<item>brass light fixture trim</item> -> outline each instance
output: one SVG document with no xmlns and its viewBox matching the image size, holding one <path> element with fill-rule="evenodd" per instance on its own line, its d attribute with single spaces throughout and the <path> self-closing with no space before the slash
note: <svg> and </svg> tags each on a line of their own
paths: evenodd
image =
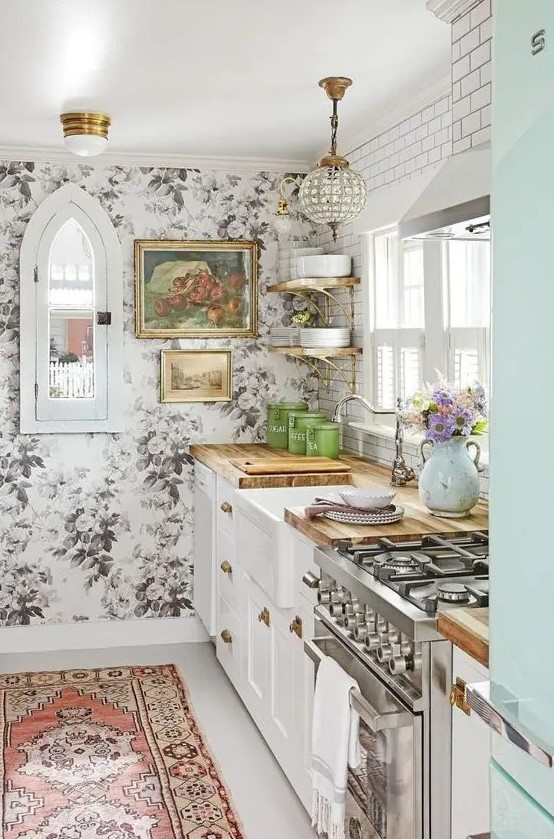
<svg viewBox="0 0 554 839">
<path fill-rule="evenodd" d="M 92 135 L 101 137 L 107 140 L 111 121 L 111 117 L 103 113 L 85 112 L 68 112 L 61 115 L 60 119 L 63 129 L 64 137 L 80 135 Z"/>
</svg>

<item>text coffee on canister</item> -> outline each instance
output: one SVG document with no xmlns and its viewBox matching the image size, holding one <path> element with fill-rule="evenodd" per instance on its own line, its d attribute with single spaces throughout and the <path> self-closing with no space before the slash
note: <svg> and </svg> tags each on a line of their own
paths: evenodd
<svg viewBox="0 0 554 839">
<path fill-rule="evenodd" d="M 302 455 L 306 455 L 306 430 L 308 426 L 320 424 L 326 420 L 326 415 L 322 412 L 300 412 L 291 411 L 289 414 L 289 434 L 288 449 L 290 453 Z"/>
<path fill-rule="evenodd" d="M 279 402 L 267 404 L 267 444 L 270 448 L 283 449 L 288 449 L 289 423 L 289 411 L 304 412 L 308 411 L 308 405 L 303 402 Z"/>
</svg>

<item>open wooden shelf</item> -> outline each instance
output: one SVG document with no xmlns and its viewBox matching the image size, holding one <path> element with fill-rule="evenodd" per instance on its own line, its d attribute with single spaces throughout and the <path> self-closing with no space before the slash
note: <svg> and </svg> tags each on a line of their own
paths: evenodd
<svg viewBox="0 0 554 839">
<path fill-rule="evenodd" d="M 329 289 L 352 288 L 360 283 L 360 278 L 354 277 L 303 278 L 285 280 L 267 287 L 267 292 L 285 293 L 314 291 L 315 292 Z"/>
<path fill-rule="evenodd" d="M 307 357 L 322 358 L 343 357 L 359 355 L 364 351 L 359 347 L 350 347 L 336 348 L 332 347 L 326 348 L 308 348 L 298 346 L 282 347 L 270 347 L 270 352 L 280 354 L 288 355 L 301 358 Z"/>
</svg>

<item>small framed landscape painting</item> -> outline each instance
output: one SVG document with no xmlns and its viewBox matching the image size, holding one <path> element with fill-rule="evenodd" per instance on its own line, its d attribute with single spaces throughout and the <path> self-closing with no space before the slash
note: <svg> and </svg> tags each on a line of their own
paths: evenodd
<svg viewBox="0 0 554 839">
<path fill-rule="evenodd" d="M 161 350 L 161 402 L 208 402 L 231 401 L 232 397 L 232 350 L 204 350 Z"/>
<path fill-rule="evenodd" d="M 137 338 L 252 337 L 257 335 L 257 243 L 250 241 L 201 241 L 135 240 L 135 290 L 136 334 Z"/>
</svg>

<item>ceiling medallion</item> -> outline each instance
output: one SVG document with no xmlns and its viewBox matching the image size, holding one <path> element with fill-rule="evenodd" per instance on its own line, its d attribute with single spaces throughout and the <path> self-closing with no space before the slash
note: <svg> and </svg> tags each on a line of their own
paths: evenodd
<svg viewBox="0 0 554 839">
<path fill-rule="evenodd" d="M 98 155 L 106 149 L 108 142 L 108 131 L 111 124 L 111 118 L 107 115 L 102 113 L 80 112 L 63 113 L 60 118 L 63 128 L 65 147 L 75 155 L 86 157 Z"/>
<path fill-rule="evenodd" d="M 337 153 L 338 105 L 348 87 L 352 84 L 352 80 L 345 77 L 328 77 L 318 82 L 333 102 L 331 120 L 331 143 L 329 153 L 321 158 L 316 168 L 307 174 L 300 187 L 299 202 L 302 212 L 315 223 L 326 224 L 331 228 L 335 242 L 340 224 L 353 220 L 361 214 L 367 202 L 367 187 L 363 177 L 350 169 L 348 161 Z"/>
</svg>

